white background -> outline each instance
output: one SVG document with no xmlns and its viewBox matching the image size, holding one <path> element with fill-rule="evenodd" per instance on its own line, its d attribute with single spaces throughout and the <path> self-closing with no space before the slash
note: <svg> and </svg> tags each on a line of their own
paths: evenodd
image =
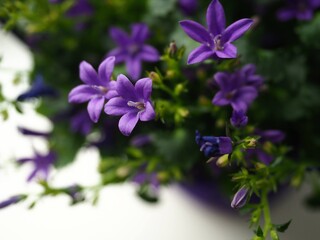
<svg viewBox="0 0 320 240">
<path fill-rule="evenodd" d="M 85 240 L 89 239 L 100 240 L 241 240 L 250 239 L 251 233 L 247 228 L 247 217 L 239 217 L 236 213 L 231 215 L 217 209 L 210 209 L 198 202 L 176 185 L 160 190 L 161 202 L 156 205 L 150 205 L 143 202 L 135 195 L 135 186 L 130 184 L 119 185 L 107 187 L 103 190 L 98 205 L 83 204 L 69 208 L 69 199 L 63 196 L 43 199 L 33 210 L 27 210 L 27 202 L 0 210 L 0 240 L 44 240 L 70 239 Z M 20 115 L 14 109 L 10 109 L 10 117 L 7 122 L 0 121 L 0 201 L 11 195 L 23 192 L 30 192 L 35 194 L 39 191 L 39 187 L 33 183 L 24 182 L 31 170 L 28 166 L 17 169 L 13 163 L 14 159 L 32 155 L 32 147 L 36 147 L 40 151 L 47 151 L 46 143 L 38 139 L 28 139 L 17 132 L 16 126 L 25 126 L 40 130 L 46 130 L 52 127 L 49 121 L 34 112 L 33 108 L 36 103 L 24 105 L 26 114 Z M 303 196 L 309 192 L 305 186 L 301 191 L 285 191 L 272 206 L 272 214 L 275 222 L 282 223 L 294 219 L 287 233 L 281 236 L 281 240 L 315 240 L 320 239 L 320 212 L 307 210 L 302 205 Z M 0 32 L 0 55 L 3 59 L 0 63 L 0 80 L 5 96 L 9 99 L 13 99 L 29 86 L 25 77 L 20 85 L 15 87 L 12 80 L 16 71 L 24 72 L 32 69 L 32 56 L 28 49 L 11 35 Z M 75 183 L 89 185 L 97 183 L 99 178 L 96 171 L 99 155 L 95 149 L 82 150 L 74 164 L 59 172 L 53 171 L 51 177 L 55 186 L 64 186 Z"/>
</svg>

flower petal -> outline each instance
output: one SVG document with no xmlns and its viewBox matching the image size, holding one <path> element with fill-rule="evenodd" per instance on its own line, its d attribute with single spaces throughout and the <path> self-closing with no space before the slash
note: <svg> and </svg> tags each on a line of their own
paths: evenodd
<svg viewBox="0 0 320 240">
<path fill-rule="evenodd" d="M 150 34 L 149 29 L 147 25 L 143 23 L 136 23 L 138 24 L 134 24 L 131 26 L 132 32 L 132 38 L 135 42 L 142 43 L 148 38 Z"/>
<path fill-rule="evenodd" d="M 160 57 L 158 51 L 153 47 L 149 45 L 143 45 L 139 53 L 139 57 L 140 59 L 145 61 L 152 62 L 158 61 Z"/>
<path fill-rule="evenodd" d="M 191 38 L 196 41 L 204 44 L 211 43 L 212 40 L 211 39 L 210 35 L 206 29 L 203 26 L 196 22 L 189 20 L 183 20 L 185 21 L 180 21 L 180 25 L 186 34 Z"/>
<path fill-rule="evenodd" d="M 239 20 L 230 25 L 222 34 L 221 40 L 223 43 L 232 42 L 236 40 L 242 36 L 251 26 L 253 24 L 253 20 L 251 19 L 242 19 L 240 20 Z"/>
<path fill-rule="evenodd" d="M 225 17 L 224 10 L 221 4 L 218 0 L 213 0 L 210 4 L 207 10 L 207 14 L 206 16 L 208 27 L 209 32 L 213 34 L 215 36 L 221 34 L 225 29 Z"/>
<path fill-rule="evenodd" d="M 87 109 L 91 120 L 96 123 L 98 120 L 100 116 L 105 100 L 106 99 L 102 96 L 98 97 L 96 97 L 92 99 L 89 101 Z"/>
<path fill-rule="evenodd" d="M 89 85 L 99 85 L 100 83 L 98 79 L 97 73 L 96 72 L 94 68 L 88 62 L 84 61 L 82 61 L 79 66 L 80 75 L 80 79 L 85 83 Z"/>
<path fill-rule="evenodd" d="M 127 101 L 121 97 L 117 97 L 110 99 L 105 105 L 104 112 L 109 115 L 119 116 L 123 115 L 133 110 L 133 107 L 129 107 L 127 104 Z"/>
<path fill-rule="evenodd" d="M 134 111 L 132 111 L 127 113 L 120 118 L 118 126 L 119 126 L 119 129 L 123 135 L 128 136 L 129 136 L 137 123 L 139 119 L 139 115 L 138 112 Z"/>
<path fill-rule="evenodd" d="M 138 80 L 135 85 L 135 91 L 138 98 L 141 99 L 148 101 L 150 98 L 152 90 L 152 80 L 149 78 L 143 78 L 139 80 Z"/>
<path fill-rule="evenodd" d="M 225 49 L 216 51 L 216 55 L 220 58 L 236 58 L 237 56 L 237 49 L 234 45 L 230 43 L 226 43 L 225 45 L 224 43 L 224 48 Z"/>
<path fill-rule="evenodd" d="M 107 58 L 100 64 L 98 71 L 100 83 L 103 86 L 107 86 L 110 81 L 113 72 L 115 61 L 115 57 L 113 56 L 111 56 Z"/>
<path fill-rule="evenodd" d="M 107 56 L 115 56 L 115 61 L 116 65 L 118 63 L 124 62 L 128 56 L 128 54 L 126 50 L 122 48 L 116 48 L 114 49 L 109 52 L 108 52 Z"/>
<path fill-rule="evenodd" d="M 125 32 L 121 29 L 116 27 L 112 27 L 109 32 L 110 35 L 113 40 L 120 46 L 125 46 L 130 42 L 130 38 L 126 32 Z"/>
<path fill-rule="evenodd" d="M 137 80 L 140 76 L 141 75 L 142 67 L 141 60 L 139 58 L 135 57 L 128 57 L 126 61 L 126 68 L 128 73 L 133 80 Z"/>
<path fill-rule="evenodd" d="M 188 64 L 192 64 L 204 61 L 208 59 L 213 57 L 214 55 L 214 51 L 206 45 L 202 45 L 192 51 L 189 55 L 188 58 Z"/>
<path fill-rule="evenodd" d="M 221 90 L 225 91 L 230 89 L 230 81 L 231 77 L 229 73 L 225 72 L 218 72 L 214 75 L 214 79 L 220 88 Z"/>
<path fill-rule="evenodd" d="M 230 104 L 230 100 L 226 98 L 224 93 L 223 91 L 219 91 L 219 93 L 218 91 L 212 100 L 212 104 L 218 106 L 224 106 Z"/>
<path fill-rule="evenodd" d="M 69 103 L 82 103 L 88 101 L 93 97 L 101 94 L 98 90 L 90 86 L 86 85 L 80 85 L 74 88 L 73 88 L 69 94 L 68 99 Z"/>
<path fill-rule="evenodd" d="M 140 118 L 140 120 L 143 121 L 149 121 L 154 119 L 155 117 L 155 112 L 153 107 L 152 105 L 149 101 L 145 103 L 145 109 L 142 113 L 141 111 Z"/>
<path fill-rule="evenodd" d="M 258 93 L 255 87 L 249 86 L 244 86 L 246 87 L 241 87 L 237 92 L 234 98 L 235 101 L 243 101 L 248 104 L 248 105 L 252 103 L 253 100 L 257 97 Z"/>
<path fill-rule="evenodd" d="M 138 101 L 138 99 L 135 92 L 135 89 L 132 83 L 131 82 L 125 75 L 121 74 L 117 77 L 117 81 L 116 90 L 120 96 L 129 101 Z"/>
</svg>

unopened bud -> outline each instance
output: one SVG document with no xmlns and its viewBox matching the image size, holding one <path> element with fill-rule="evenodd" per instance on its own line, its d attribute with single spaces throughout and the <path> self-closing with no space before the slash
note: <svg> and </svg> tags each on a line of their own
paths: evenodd
<svg viewBox="0 0 320 240">
<path fill-rule="evenodd" d="M 226 155 L 221 155 L 223 156 L 219 157 L 216 163 L 217 166 L 220 167 L 224 167 L 228 165 L 229 161 L 229 154 L 224 154 Z"/>
<path fill-rule="evenodd" d="M 240 188 L 234 196 L 234 197 L 231 203 L 231 207 L 236 209 L 241 208 L 246 204 L 247 200 L 248 189 L 245 187 L 241 187 L 243 188 Z"/>
<path fill-rule="evenodd" d="M 161 83 L 162 81 L 161 80 L 161 76 L 160 78 L 159 74 L 153 71 L 152 70 L 149 74 L 149 78 L 154 82 L 156 82 Z"/>
<path fill-rule="evenodd" d="M 169 51 L 169 56 L 172 58 L 176 53 L 177 51 L 177 47 L 175 41 L 172 41 L 169 46 L 169 50 L 168 53 Z"/>
</svg>

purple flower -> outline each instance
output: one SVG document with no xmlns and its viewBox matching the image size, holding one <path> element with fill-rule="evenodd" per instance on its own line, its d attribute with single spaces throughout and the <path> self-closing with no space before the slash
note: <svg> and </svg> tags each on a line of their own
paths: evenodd
<svg viewBox="0 0 320 240">
<path fill-rule="evenodd" d="M 133 137 L 130 142 L 131 145 L 138 148 L 142 147 L 149 144 L 153 142 L 154 139 L 153 138 L 151 135 L 138 135 L 134 137 Z"/>
<path fill-rule="evenodd" d="M 67 12 L 67 16 L 71 17 L 84 16 L 88 16 L 92 15 L 93 11 L 93 9 L 88 0 L 76 0 L 73 5 Z"/>
<path fill-rule="evenodd" d="M 214 78 L 220 89 L 216 94 L 212 100 L 212 104 L 219 106 L 231 105 L 234 111 L 241 112 L 246 112 L 249 106 L 257 96 L 258 94 L 257 88 L 248 84 L 245 78 L 238 71 L 234 73 L 219 72 L 214 75 Z"/>
<path fill-rule="evenodd" d="M 111 81 L 111 78 L 114 67 L 115 57 L 112 56 L 105 59 L 100 65 L 98 70 L 98 74 L 88 62 L 82 61 L 80 65 L 80 78 L 85 84 L 80 85 L 74 88 L 69 94 L 69 103 L 81 103 L 89 101 L 87 109 L 91 120 L 96 123 L 98 121 L 106 99 L 109 99 L 117 95 L 115 88 L 115 81 Z"/>
<path fill-rule="evenodd" d="M 267 142 L 275 143 L 279 143 L 284 140 L 285 136 L 285 135 L 282 131 L 276 130 L 267 130 L 265 131 L 257 130 L 256 129 L 255 134 L 261 137 L 258 141 L 260 146 L 259 148 L 253 149 L 247 149 L 248 157 L 253 156 L 251 155 L 256 155 L 259 160 L 263 163 L 267 165 L 269 165 L 274 159 L 273 155 L 269 152 L 267 150 L 265 147 Z"/>
<path fill-rule="evenodd" d="M 151 94 L 152 90 L 152 80 L 149 78 L 145 78 L 138 80 L 134 86 L 127 77 L 121 74 L 117 78 L 116 90 L 119 96 L 113 98 L 109 100 L 105 106 L 105 112 L 110 115 L 121 116 L 118 126 L 122 134 L 128 136 L 130 135 L 138 120 L 143 121 L 149 121 L 155 118 L 155 112 L 150 99 Z"/>
<path fill-rule="evenodd" d="M 200 151 L 204 152 L 205 157 L 216 158 L 222 156 L 220 155 L 228 154 L 232 152 L 232 142 L 230 138 L 229 137 L 225 137 L 205 136 L 201 136 L 199 132 L 197 130 L 196 133 L 196 139 L 195 137 L 196 142 L 200 147 Z"/>
<path fill-rule="evenodd" d="M 127 72 L 132 79 L 136 80 L 140 77 L 142 69 L 142 61 L 151 62 L 155 62 L 159 60 L 159 54 L 157 50 L 153 47 L 144 43 L 148 39 L 150 34 L 149 31 L 148 26 L 142 23 L 138 23 L 131 25 L 131 37 L 125 32 L 121 29 L 114 27 L 110 29 L 110 33 L 111 37 L 118 45 L 118 47 L 108 53 L 108 56 L 116 56 L 116 63 L 120 63 L 125 62 L 126 66 Z"/>
<path fill-rule="evenodd" d="M 47 154 L 43 155 L 36 152 L 35 156 L 32 158 L 27 158 L 19 159 L 17 162 L 20 164 L 24 164 L 28 162 L 32 163 L 34 165 L 34 169 L 27 179 L 27 181 L 31 181 L 36 176 L 43 180 L 47 180 L 50 168 L 52 167 L 56 159 L 56 154 L 53 152 L 51 151 Z"/>
<path fill-rule="evenodd" d="M 283 21 L 287 21 L 294 18 L 301 20 L 311 20 L 313 16 L 313 11 L 320 6 L 320 0 L 287 0 L 287 6 L 281 9 L 277 12 L 277 16 L 279 20 Z"/>
<path fill-rule="evenodd" d="M 85 135 L 89 134 L 93 126 L 93 124 L 87 112 L 88 111 L 80 111 L 73 115 L 70 120 L 71 124 L 71 128 L 73 132 L 78 132 L 84 135 Z"/>
<path fill-rule="evenodd" d="M 230 27 L 225 28 L 225 19 L 224 10 L 222 6 L 218 0 L 213 0 L 208 7 L 206 16 L 207 20 L 208 29 L 207 29 L 198 23 L 190 20 L 185 20 L 180 22 L 181 26 L 187 35 L 194 40 L 202 44 L 201 46 L 193 50 L 189 55 L 188 60 L 188 64 L 192 64 L 204 61 L 210 58 L 217 59 L 236 58 L 237 54 L 237 49 L 232 43 L 243 35 L 250 27 L 253 23 L 253 20 L 249 19 L 242 19 L 237 21 L 229 26 Z"/>
<path fill-rule="evenodd" d="M 262 76 L 256 74 L 256 66 L 253 64 L 247 64 L 237 71 L 237 74 L 240 75 L 239 77 L 243 78 L 246 85 L 250 86 L 254 86 L 258 91 L 260 88 L 263 84 L 264 80 Z"/>
<path fill-rule="evenodd" d="M 243 188 L 240 188 L 234 196 L 234 197 L 231 203 L 231 207 L 236 209 L 241 208 L 245 205 L 247 201 L 248 189 L 245 187 L 241 187 Z"/>
<path fill-rule="evenodd" d="M 26 199 L 26 195 L 15 195 L 17 196 L 13 196 L 8 199 L 1 202 L 0 203 L 0 209 L 2 209 L 14 204 L 15 204 L 25 199 Z"/>
<path fill-rule="evenodd" d="M 198 1 L 196 0 L 179 0 L 178 3 L 180 8 L 186 16 L 187 15 L 191 15 L 195 13 L 197 9 L 198 3 Z"/>
<path fill-rule="evenodd" d="M 248 118 L 245 113 L 246 112 L 240 111 L 233 111 L 232 116 L 230 119 L 230 121 L 232 125 L 233 126 L 237 128 L 240 128 L 246 126 L 248 122 Z"/>
<path fill-rule="evenodd" d="M 57 97 L 58 95 L 57 91 L 53 88 L 49 86 L 47 86 L 44 82 L 42 75 L 37 75 L 30 89 L 23 93 L 18 96 L 17 99 L 19 101 L 25 101 L 33 98 L 44 97 L 44 96 L 49 97 Z"/>
</svg>

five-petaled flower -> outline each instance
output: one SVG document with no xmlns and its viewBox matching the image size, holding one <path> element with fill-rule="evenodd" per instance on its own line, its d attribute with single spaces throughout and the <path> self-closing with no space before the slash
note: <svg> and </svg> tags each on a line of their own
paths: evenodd
<svg viewBox="0 0 320 240">
<path fill-rule="evenodd" d="M 149 78 L 143 78 L 137 81 L 135 87 L 126 76 L 120 74 L 117 78 L 116 90 L 119 96 L 113 98 L 108 101 L 105 106 L 105 112 L 109 115 L 121 116 L 119 123 L 119 128 L 122 134 L 129 136 L 135 126 L 139 120 L 144 121 L 149 121 L 155 118 L 155 112 L 150 99 L 151 94 L 152 90 L 152 80 Z"/>
<path fill-rule="evenodd" d="M 140 77 L 142 69 L 142 61 L 150 62 L 154 62 L 158 61 L 160 57 L 158 51 L 153 47 L 144 43 L 149 37 L 150 33 L 147 25 L 142 23 L 136 23 L 131 26 L 132 32 L 130 36 L 125 32 L 121 29 L 114 27 L 110 29 L 110 35 L 113 40 L 118 44 L 118 47 L 108 53 L 108 56 L 116 56 L 116 63 L 126 62 L 126 66 L 127 72 L 132 79 L 136 80 Z"/>
<path fill-rule="evenodd" d="M 36 152 L 34 157 L 30 158 L 23 158 L 16 161 L 20 164 L 24 164 L 29 162 L 33 164 L 34 165 L 34 169 L 27 179 L 27 181 L 31 181 L 33 178 L 37 176 L 39 178 L 43 180 L 47 180 L 49 173 L 49 171 L 56 159 L 56 155 L 54 152 L 50 151 L 49 153 L 45 154 L 41 154 L 37 152 Z"/>
<path fill-rule="evenodd" d="M 283 21 L 287 21 L 291 19 L 295 18 L 299 20 L 311 20 L 313 16 L 313 12 L 315 9 L 320 7 L 320 0 L 287 0 L 287 6 L 281 9 L 277 12 L 277 16 L 279 20 Z"/>
<path fill-rule="evenodd" d="M 196 139 L 195 137 L 196 142 L 200 147 L 200 151 L 202 151 L 206 157 L 213 158 L 217 158 L 225 154 L 228 154 L 232 152 L 232 142 L 230 138 L 229 137 L 225 137 L 205 136 L 201 136 L 199 132 L 197 130 L 196 133 Z"/>
<path fill-rule="evenodd" d="M 251 64 L 248 64 L 233 73 L 223 72 L 219 72 L 214 75 L 215 81 L 220 88 L 220 90 L 215 95 L 212 101 L 213 105 L 220 106 L 231 105 L 234 111 L 245 114 L 249 106 L 258 95 L 258 91 L 263 82 L 263 78 L 260 76 L 255 74 L 255 66 Z"/>
<path fill-rule="evenodd" d="M 188 60 L 188 64 L 192 64 L 204 61 L 210 58 L 217 59 L 236 58 L 237 54 L 237 49 L 232 43 L 243 35 L 250 27 L 253 23 L 253 20 L 249 19 L 242 19 L 235 22 L 226 28 L 224 9 L 218 0 L 213 0 L 210 4 L 208 8 L 206 17 L 207 21 L 208 29 L 207 29 L 198 23 L 190 20 L 185 20 L 180 22 L 181 26 L 187 35 L 194 40 L 202 44 L 201 46 L 193 50 L 189 55 Z"/>
<path fill-rule="evenodd" d="M 117 95 L 117 93 L 115 90 L 116 81 L 111 81 L 111 78 L 114 67 L 115 57 L 112 56 L 105 59 L 100 65 L 98 69 L 98 74 L 90 64 L 83 60 L 80 65 L 80 78 L 85 84 L 80 85 L 74 88 L 69 94 L 69 103 L 81 103 L 89 101 L 87 109 L 91 120 L 96 123 L 98 120 L 106 100 L 107 100 Z"/>
</svg>

